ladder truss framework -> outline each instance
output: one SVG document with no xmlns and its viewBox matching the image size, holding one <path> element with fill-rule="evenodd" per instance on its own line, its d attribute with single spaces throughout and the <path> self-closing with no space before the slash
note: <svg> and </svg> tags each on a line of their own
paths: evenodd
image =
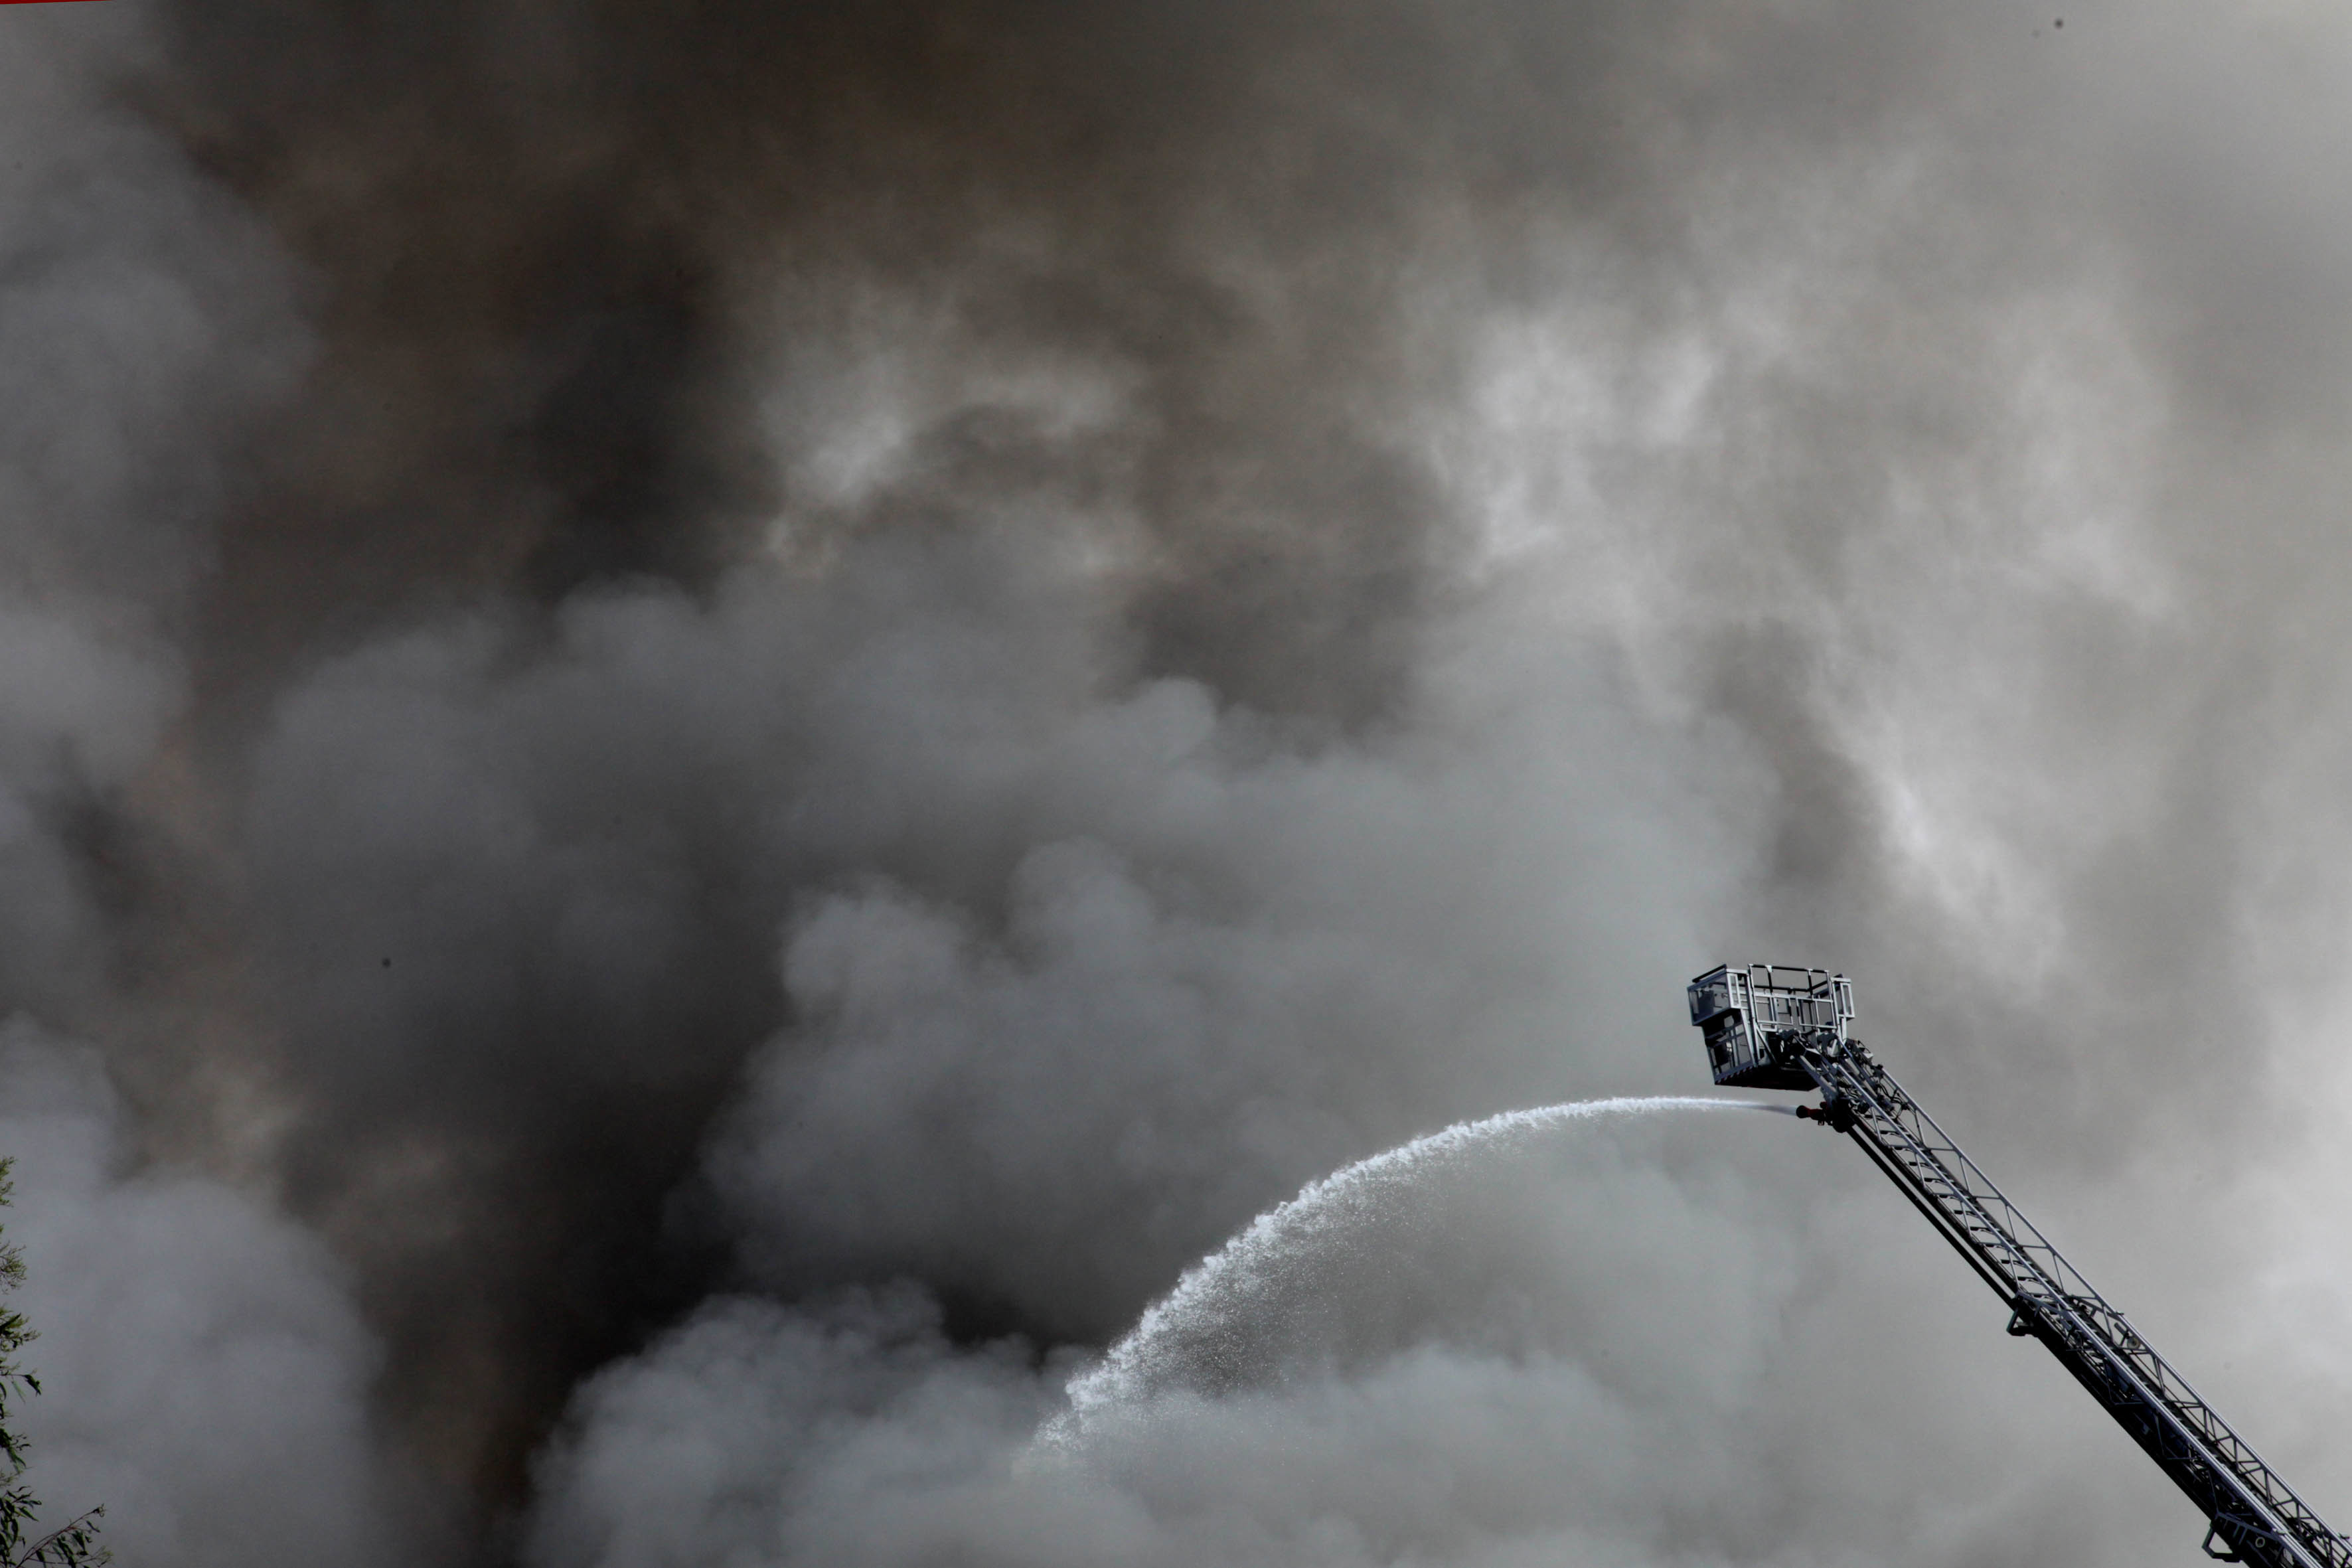
<svg viewBox="0 0 2352 1568">
<path fill-rule="evenodd" d="M 1713 971 L 1690 985 L 1693 1021 L 1705 1030 L 1718 1080 L 1779 1088 L 1795 1074 L 1823 1095 L 1822 1107 L 1799 1111 L 1849 1135 L 2011 1309 L 2009 1333 L 2038 1339 L 2208 1517 L 2207 1555 L 2273 1568 L 2352 1568 L 2352 1542 L 2334 1532 L 2082 1276 L 1848 1031 L 1853 1015 L 1850 983 L 1823 972 L 1755 965 Z"/>
</svg>

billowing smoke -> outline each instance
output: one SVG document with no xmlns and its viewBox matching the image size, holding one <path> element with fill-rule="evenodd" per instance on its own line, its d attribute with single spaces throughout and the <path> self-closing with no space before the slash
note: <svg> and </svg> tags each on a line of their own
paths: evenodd
<svg viewBox="0 0 2352 1568">
<path fill-rule="evenodd" d="M 104 1499 L 126 1561 L 201 1563 L 1771 1563 L 2184 1561 L 2198 1522 L 1847 1151 L 1779 1117 L 1593 1126 L 1444 1178 L 1301 1265 L 1244 1377 L 1148 1404 L 1068 1452 L 1031 1443 L 1069 1374 L 1226 1235 L 1316 1174 L 1436 1125 L 1517 1105 L 1697 1085 L 1680 984 L 1720 959 L 1829 963 L 1858 977 L 1866 1037 L 2325 1511 L 2352 1517 L 2329 1478 L 2347 1362 L 2331 981 L 2346 928 L 2343 597 L 2352 230 L 2332 200 L 2352 29 L 2330 9 L 1584 3 L 611 0 L 121 0 L 0 9 L 0 1152 L 16 1152 L 40 1368 L 36 1473 L 56 1509 Z"/>
</svg>

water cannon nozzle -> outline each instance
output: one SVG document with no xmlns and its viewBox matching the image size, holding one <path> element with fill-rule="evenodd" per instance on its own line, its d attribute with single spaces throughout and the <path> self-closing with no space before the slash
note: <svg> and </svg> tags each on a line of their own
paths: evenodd
<svg viewBox="0 0 2352 1568">
<path fill-rule="evenodd" d="M 1817 1107 L 1801 1105 L 1795 1108 L 1794 1114 L 1801 1119 L 1817 1121 L 1831 1130 L 1839 1132 L 1850 1131 L 1856 1123 L 1852 1106 L 1843 1098 L 1832 1097 Z"/>
</svg>

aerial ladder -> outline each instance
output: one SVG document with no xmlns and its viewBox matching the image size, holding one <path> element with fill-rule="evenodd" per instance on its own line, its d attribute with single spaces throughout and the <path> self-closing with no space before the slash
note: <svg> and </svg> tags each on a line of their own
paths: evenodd
<svg viewBox="0 0 2352 1568">
<path fill-rule="evenodd" d="M 1690 983 L 1691 1021 L 1701 1029 L 1717 1084 L 1821 1092 L 1822 1102 L 1795 1111 L 1852 1138 L 2010 1309 L 2009 1333 L 2039 1340 L 2210 1520 L 2203 1548 L 2210 1558 L 2270 1568 L 2352 1568 L 2352 1541 L 2333 1531 L 2052 1245 L 1853 1036 L 1853 994 L 1848 978 L 1820 970 L 1757 964 L 1720 967 Z"/>
</svg>

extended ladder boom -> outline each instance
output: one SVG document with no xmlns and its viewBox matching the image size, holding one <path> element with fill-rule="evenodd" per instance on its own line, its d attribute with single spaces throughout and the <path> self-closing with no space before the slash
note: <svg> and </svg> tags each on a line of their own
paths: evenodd
<svg viewBox="0 0 2352 1568">
<path fill-rule="evenodd" d="M 2210 1519 L 2204 1550 L 2212 1557 L 2276 1568 L 2352 1568 L 2352 1542 L 2333 1531 L 2077 1271 L 1846 1029 L 1853 1016 L 1851 985 L 1842 977 L 1759 965 L 1705 975 L 1691 987 L 1694 1020 L 1705 1027 L 1718 1081 L 1769 1087 L 1819 1088 L 1823 1103 L 1798 1111 L 1851 1136 L 2011 1309 L 2010 1333 L 2039 1339 Z"/>
</svg>

